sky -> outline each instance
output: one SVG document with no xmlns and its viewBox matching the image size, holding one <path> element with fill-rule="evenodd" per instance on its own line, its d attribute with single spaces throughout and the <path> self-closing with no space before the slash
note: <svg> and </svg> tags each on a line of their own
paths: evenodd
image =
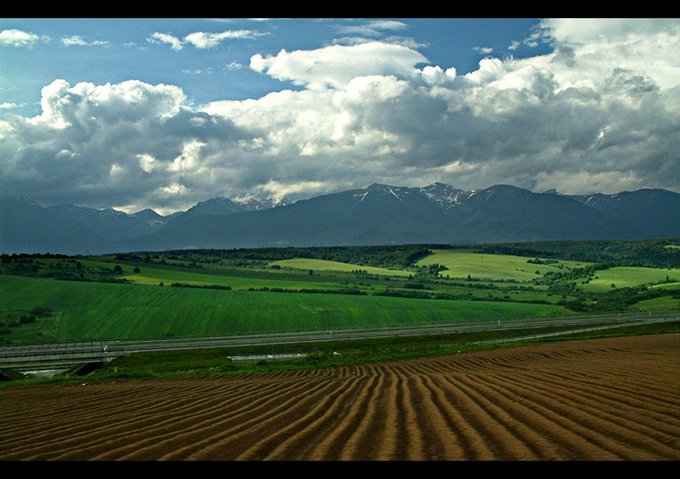
<svg viewBox="0 0 680 479">
<path fill-rule="evenodd" d="M 680 192 L 680 18 L 423 18 L 0 18 L 0 196 L 25 196 L 44 206 L 67 204 L 132 212 L 149 208 L 166 215 L 218 196 L 234 199 L 284 197 L 291 201 L 382 183 L 397 186 L 423 187 L 439 181 L 467 191 L 505 183 L 536 192 L 551 190 L 573 195 L 660 188 Z"/>
</svg>

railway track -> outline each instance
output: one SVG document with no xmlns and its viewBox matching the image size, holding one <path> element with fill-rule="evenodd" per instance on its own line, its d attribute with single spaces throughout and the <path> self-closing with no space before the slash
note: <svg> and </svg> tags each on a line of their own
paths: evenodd
<svg viewBox="0 0 680 479">
<path fill-rule="evenodd" d="M 636 325 L 644 323 L 680 320 L 680 314 L 663 315 L 609 316 L 566 318 L 550 318 L 515 320 L 482 321 L 462 324 L 458 323 L 372 329 L 331 330 L 290 333 L 244 335 L 217 337 L 150 340 L 122 340 L 31 344 L 0 347 L 0 369 L 11 369 L 19 372 L 34 371 L 64 371 L 89 363 L 107 362 L 117 357 L 143 352 L 262 345 L 289 344 L 301 344 L 315 342 L 366 339 L 384 337 L 415 336 L 456 333 L 489 330 L 505 330 L 538 328 L 548 326 L 569 328 L 558 333 L 518 337 L 510 340 L 570 333 L 606 328 Z"/>
</svg>

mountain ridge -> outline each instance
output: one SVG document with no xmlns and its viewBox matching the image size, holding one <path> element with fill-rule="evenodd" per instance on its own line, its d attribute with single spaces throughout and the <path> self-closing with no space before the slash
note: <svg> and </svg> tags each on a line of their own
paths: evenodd
<svg viewBox="0 0 680 479">
<path fill-rule="evenodd" d="M 0 254 L 29 253 L 98 254 L 120 252 L 202 248 L 223 249 L 288 246 L 348 246 L 352 245 L 437 243 L 441 244 L 593 239 L 642 239 L 680 236 L 680 194 L 661 189 L 644 189 L 613 194 L 563 195 L 552 190 L 536 193 L 510 185 L 496 185 L 483 189 L 465 191 L 444 183 L 437 182 L 424 187 L 395 186 L 375 183 L 367 187 L 327 194 L 294 202 L 250 199 L 237 201 L 221 196 L 198 203 L 185 211 L 162 216 L 150 209 L 130 214 L 111 209 L 99 210 L 71 205 L 43 207 L 26 197 L 0 199 Z"/>
</svg>

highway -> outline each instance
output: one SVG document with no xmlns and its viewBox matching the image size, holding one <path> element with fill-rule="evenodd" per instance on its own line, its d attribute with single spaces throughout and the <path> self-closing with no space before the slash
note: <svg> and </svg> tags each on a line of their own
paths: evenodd
<svg viewBox="0 0 680 479">
<path fill-rule="evenodd" d="M 397 327 L 333 330 L 195 338 L 148 340 L 104 340 L 96 341 L 31 344 L 0 347 L 0 369 L 8 368 L 20 371 L 62 370 L 86 363 L 107 361 L 120 356 L 145 352 L 207 348 L 236 347 L 289 344 L 303 347 L 307 343 L 380 338 L 447 334 L 480 331 L 521 330 L 548 327 L 563 327 L 568 329 L 559 332 L 507 338 L 496 342 L 542 337 L 607 328 L 616 328 L 647 323 L 674 321 L 680 320 L 680 313 L 662 315 L 642 314 L 635 315 L 574 317 L 488 320 L 407 327 Z"/>
</svg>

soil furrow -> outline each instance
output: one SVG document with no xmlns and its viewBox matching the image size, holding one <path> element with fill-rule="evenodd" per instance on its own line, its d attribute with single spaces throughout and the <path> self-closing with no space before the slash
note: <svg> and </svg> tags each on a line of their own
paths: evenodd
<svg viewBox="0 0 680 479">
<path fill-rule="evenodd" d="M 396 375 L 399 379 L 400 392 L 398 404 L 400 408 L 400 415 L 403 419 L 403 425 L 396 438 L 397 448 L 395 451 L 396 456 L 391 458 L 398 460 L 412 460 L 418 457 L 424 457 L 425 441 L 423 434 L 419 427 L 418 415 L 422 405 L 420 402 L 421 397 L 415 393 L 413 383 L 413 375 L 400 373 Z"/>
<path fill-rule="evenodd" d="M 513 443 L 507 443 L 508 435 L 502 431 L 502 426 L 482 401 L 480 401 L 476 393 L 464 384 L 463 378 L 465 374 L 457 372 L 453 374 L 440 375 L 443 381 L 442 387 L 457 413 L 454 419 L 460 430 L 466 432 L 466 439 L 462 444 L 466 444 L 465 459 L 472 460 L 493 460 L 498 458 L 498 451 Z M 498 429 L 499 434 L 493 433 Z"/>
<path fill-rule="evenodd" d="M 288 424 L 259 442 L 256 446 L 241 457 L 245 459 L 270 460 L 277 460 L 281 459 L 298 460 L 308 459 L 310 452 L 315 450 L 319 442 L 339 421 L 343 420 L 348 408 L 348 404 L 362 381 L 358 378 L 350 380 L 337 380 L 333 382 L 332 390 L 318 395 L 319 399 L 316 403 L 291 409 L 287 413 Z"/>
<path fill-rule="evenodd" d="M 48 384 L 0 388 L 0 461 L 70 460 L 341 460 L 680 460 L 680 334 L 665 334 L 658 335 L 547 343 L 428 358 L 312 370 L 179 378 Z"/>
<path fill-rule="evenodd" d="M 145 447 L 136 449 L 120 458 L 127 460 L 150 457 L 166 460 L 196 459 L 193 454 L 204 454 L 216 443 L 225 438 L 235 437 L 253 428 L 258 428 L 262 422 L 265 422 L 281 408 L 287 408 L 299 397 L 308 393 L 313 394 L 316 389 L 325 385 L 329 380 L 313 380 L 274 381 L 269 385 L 258 380 L 254 382 L 259 388 L 246 397 L 233 401 L 228 397 L 221 397 L 221 406 L 214 414 L 196 418 L 188 417 L 188 425 L 179 433 L 156 437 Z"/>
<path fill-rule="evenodd" d="M 164 384 L 165 390 L 159 394 L 170 397 L 174 395 L 175 401 L 167 400 L 161 409 L 146 408 L 142 411 L 134 409 L 136 403 L 130 404 L 126 411 L 116 414 L 111 414 L 106 420 L 106 424 L 100 428 L 90 430 L 74 439 L 80 444 L 77 451 L 70 451 L 66 457 L 58 457 L 57 459 L 77 460 L 83 457 L 98 459 L 119 458 L 123 450 L 138 451 L 147 443 L 155 443 L 161 438 L 166 436 L 175 437 L 202 417 L 210 418 L 221 409 L 221 395 L 229 393 L 218 387 L 213 395 L 207 395 L 203 387 L 192 391 L 182 386 L 179 381 Z M 147 393 L 160 393 L 157 389 Z M 117 443 L 120 447 L 111 447 Z M 182 387 L 176 388 L 175 383 Z"/>
<path fill-rule="evenodd" d="M 559 453 L 559 445 L 545 441 L 543 430 L 551 430 L 552 423 L 543 424 L 543 418 L 535 416 L 533 411 L 518 406 L 516 402 L 509 398 L 492 394 L 486 385 L 486 381 L 493 381 L 495 376 L 486 372 L 482 374 L 474 374 L 456 375 L 449 380 L 469 396 L 476 405 L 465 417 L 477 431 L 484 433 L 489 448 L 493 454 L 492 459 L 501 460 L 546 460 L 555 459 Z M 531 426 L 537 422 L 541 423 L 541 427 Z M 485 413 L 483 417 L 480 412 L 479 408 Z"/>
<path fill-rule="evenodd" d="M 443 408 L 447 409 L 448 421 L 456 440 L 455 444 L 457 448 L 453 449 L 451 460 L 483 460 L 494 459 L 488 451 L 487 438 L 488 433 L 485 427 L 481 427 L 479 419 L 475 412 L 478 407 L 473 400 L 457 383 L 456 378 L 459 374 L 439 374 L 429 377 L 441 393 Z M 475 413 L 473 421 L 468 417 Z"/>
<path fill-rule="evenodd" d="M 445 398 L 437 384 L 432 379 L 434 373 L 430 372 L 424 376 L 418 375 L 413 377 L 414 393 L 421 397 L 418 401 L 421 407 L 417 409 L 420 427 L 426 437 L 423 453 L 421 457 L 427 460 L 457 460 L 462 458 L 460 453 L 461 447 L 456 433 L 457 429 L 451 420 L 450 413 L 450 405 L 445 402 Z"/>
<path fill-rule="evenodd" d="M 71 398 L 76 404 L 71 413 L 64 415 L 46 415 L 37 423 L 30 421 L 31 427 L 22 427 L 23 441 L 32 444 L 42 444 L 46 449 L 50 449 L 50 444 L 57 444 L 62 448 L 72 447 L 82 449 L 82 444 L 87 444 L 88 435 L 94 438 L 110 437 L 115 435 L 116 431 L 120 431 L 120 435 L 125 435 L 129 426 L 142 427 L 146 424 L 141 419 L 145 411 L 154 411 L 155 402 L 140 402 L 136 400 L 130 403 L 127 395 L 119 400 L 112 401 L 110 397 L 100 404 L 89 400 L 89 391 L 85 389 L 80 389 L 77 395 L 72 393 Z M 147 389 L 146 393 L 151 397 L 162 396 L 162 385 Z M 16 437 L 13 446 L 5 448 L 5 452 L 9 454 L 12 448 L 22 448 L 21 442 Z M 51 398 L 47 398 L 38 406 L 44 410 L 49 410 Z M 33 446 L 29 446 L 22 449 L 24 457 L 33 459 L 30 453 Z M 111 418 L 123 416 L 113 424 Z M 15 417 L 23 423 L 25 419 L 21 417 Z M 97 393 L 99 399 L 107 396 Z M 115 407 L 107 408 L 107 404 Z M 131 411 L 135 416 L 131 418 Z"/>
<path fill-rule="evenodd" d="M 539 459 L 592 460 L 622 460 L 621 451 L 607 443 L 600 432 L 587 427 L 587 422 L 578 404 L 566 408 L 550 400 L 550 407 L 545 407 L 541 400 L 541 396 L 528 395 L 522 390 L 518 396 L 512 391 L 498 385 L 498 378 L 494 376 L 474 376 L 475 390 L 484 391 L 487 398 L 496 398 L 497 402 L 506 408 L 515 421 L 521 422 L 524 435 L 539 434 L 544 437 L 543 449 L 553 446 L 549 457 L 535 457 Z"/>
<path fill-rule="evenodd" d="M 641 393 L 637 385 L 623 384 L 618 375 L 614 375 L 606 381 L 581 383 L 562 376 L 558 378 L 551 375 L 539 374 L 533 379 L 530 386 L 535 387 L 542 393 L 554 392 L 554 388 L 548 388 L 545 384 L 560 388 L 563 392 L 563 398 L 573 401 L 597 401 L 599 407 L 605 413 L 610 410 L 627 409 L 639 416 L 638 421 L 652 424 L 657 427 L 680 420 L 678 413 L 680 409 L 680 401 L 667 401 L 667 394 L 655 394 L 651 391 Z M 680 383 L 675 392 L 680 391 Z"/>
<path fill-rule="evenodd" d="M 156 411 L 150 406 L 143 411 L 133 408 L 134 404 L 117 414 L 109 415 L 103 426 L 83 432 L 73 439 L 75 447 L 67 451 L 61 459 L 77 460 L 83 457 L 99 459 L 118 458 L 123 450 L 138 451 L 146 443 L 155 443 L 160 436 L 176 437 L 187 425 L 196 421 L 195 414 L 206 415 L 206 401 L 218 404 L 213 407 L 219 407 L 219 397 L 209 396 L 203 391 L 194 392 L 180 386 L 179 391 L 173 385 L 181 384 L 178 380 L 161 384 L 165 391 L 160 392 L 161 395 L 175 395 L 175 405 L 170 401 L 162 410 Z M 84 417 L 76 423 L 81 425 L 81 429 L 86 427 L 90 422 L 89 417 Z M 159 392 L 158 387 L 146 392 L 151 395 Z M 208 408 L 208 416 L 210 416 L 210 408 Z"/>
<path fill-rule="evenodd" d="M 266 402 L 255 408 L 251 408 L 234 417 L 226 417 L 224 422 L 217 429 L 211 425 L 197 437 L 192 438 L 193 446 L 189 448 L 184 448 L 178 453 L 163 456 L 163 459 L 216 460 L 225 460 L 244 459 L 240 456 L 283 427 L 292 411 L 306 412 L 314 403 L 332 391 L 337 383 L 334 379 L 317 377 L 312 381 L 304 381 L 304 387 L 283 392 L 274 390 L 268 393 Z"/>
<path fill-rule="evenodd" d="M 382 391 L 385 387 L 386 377 L 369 374 L 356 375 L 356 370 L 352 373 L 342 374 L 341 378 L 352 385 L 346 395 L 347 404 L 343 406 L 345 410 L 335 412 L 332 424 L 318 440 L 306 458 L 310 460 L 320 460 L 329 461 L 346 460 L 354 451 L 353 444 L 357 437 L 361 435 L 362 429 L 370 419 L 370 411 L 376 402 L 372 396 L 378 389 Z"/>
<path fill-rule="evenodd" d="M 361 401 L 355 408 L 356 412 L 352 419 L 353 428 L 346 430 L 344 447 L 334 454 L 338 460 L 362 461 L 367 460 L 387 460 L 393 457 L 391 438 L 395 437 L 399 419 L 397 410 L 394 405 L 397 395 L 397 380 L 394 374 L 369 374 L 365 385 L 362 389 L 362 395 L 357 397 L 357 401 Z"/>
<path fill-rule="evenodd" d="M 660 459 L 668 459 L 680 456 L 678 449 L 680 442 L 680 423 L 667 417 L 665 421 L 650 421 L 649 416 L 644 414 L 645 405 L 640 403 L 630 408 L 624 400 L 618 405 L 610 401 L 601 401 L 597 395 L 577 391 L 571 383 L 564 384 L 560 382 L 545 382 L 536 377 L 519 378 L 513 376 L 505 379 L 499 377 L 492 387 L 497 388 L 501 386 L 521 398 L 528 398 L 547 409 L 558 411 L 565 416 L 569 414 L 567 408 L 577 404 L 579 423 L 587 426 L 591 423 L 597 423 L 599 432 L 610 440 L 626 445 L 627 450 L 623 449 L 619 452 L 629 460 L 636 460 L 642 457 L 656 456 Z"/>
</svg>

